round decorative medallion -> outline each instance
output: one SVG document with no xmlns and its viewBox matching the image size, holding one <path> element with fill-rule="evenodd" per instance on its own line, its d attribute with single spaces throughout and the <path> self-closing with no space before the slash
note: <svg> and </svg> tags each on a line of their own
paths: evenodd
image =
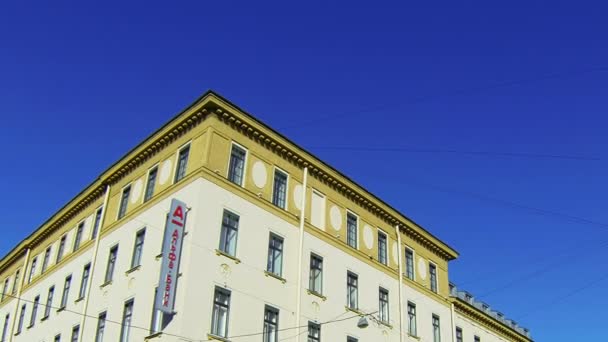
<svg viewBox="0 0 608 342">
<path fill-rule="evenodd" d="M 262 188 L 266 185 L 267 181 L 267 169 L 263 162 L 261 161 L 257 161 L 253 164 L 252 171 L 252 176 L 255 187 Z"/>
<path fill-rule="evenodd" d="M 419 258 L 418 263 L 418 273 L 421 279 L 424 280 L 426 279 L 427 273 L 427 267 L 426 262 L 423 258 Z"/>
<path fill-rule="evenodd" d="M 340 210 L 337 206 L 336 207 L 335 205 L 331 207 L 330 212 L 330 222 L 333 228 L 337 231 L 341 230 L 342 220 L 342 216 Z"/>
<path fill-rule="evenodd" d="M 134 204 L 138 202 L 141 196 L 143 188 L 143 183 L 142 179 L 139 179 L 133 184 L 132 191 L 130 198 L 130 203 Z"/>
<path fill-rule="evenodd" d="M 374 245 L 373 229 L 368 225 L 365 225 L 364 228 L 363 233 L 363 237 L 364 243 L 367 249 L 372 249 Z"/>
<path fill-rule="evenodd" d="M 395 264 L 398 264 L 398 247 L 399 249 L 397 242 L 393 242 L 392 247 L 392 259 Z"/>
<path fill-rule="evenodd" d="M 172 167 L 172 161 L 169 159 L 162 163 L 162 165 L 160 169 L 159 180 L 159 184 L 162 185 L 166 183 L 169 179 L 171 175 Z"/>
<path fill-rule="evenodd" d="M 293 202 L 295 206 L 298 210 L 301 210 L 302 209 L 301 202 L 302 193 L 303 189 L 302 185 L 299 184 L 294 187 L 293 196 Z"/>
</svg>

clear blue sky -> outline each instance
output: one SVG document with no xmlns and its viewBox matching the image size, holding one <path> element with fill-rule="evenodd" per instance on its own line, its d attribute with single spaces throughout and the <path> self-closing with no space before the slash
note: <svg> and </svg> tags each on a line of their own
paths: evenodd
<svg viewBox="0 0 608 342">
<path fill-rule="evenodd" d="M 428 6 L 372 2 L 234 3 L 200 1 L 169 6 L 148 2 L 97 2 L 104 5 L 51 2 L 5 2 L 0 5 L 0 143 L 2 151 L 0 182 L 3 194 L 1 255 L 25 237 L 118 158 L 207 89 L 214 89 L 339 169 L 458 249 L 462 256 L 451 264 L 451 279 L 532 330 L 536 341 L 605 341 L 608 231 L 607 191 L 608 33 L 607 8 L 578 2 L 510 2 L 502 7 L 481 1 L 464 5 L 434 2 Z M 563 215 L 579 216 L 596 224 L 570 219 Z M 549 158 L 544 155 L 581 157 L 577 159 Z M 508 157 L 497 153 L 527 154 Z"/>
</svg>

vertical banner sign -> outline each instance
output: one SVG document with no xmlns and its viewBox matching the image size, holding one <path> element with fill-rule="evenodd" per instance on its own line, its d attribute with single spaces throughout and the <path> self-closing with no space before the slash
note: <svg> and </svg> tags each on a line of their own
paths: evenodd
<svg viewBox="0 0 608 342">
<path fill-rule="evenodd" d="M 186 215 L 187 208 L 185 203 L 175 199 L 172 199 L 169 215 L 167 217 L 163 243 L 162 258 L 159 285 L 155 302 L 156 309 L 168 314 L 173 314 L 177 279 L 181 254 L 182 243 L 185 229 Z"/>
</svg>

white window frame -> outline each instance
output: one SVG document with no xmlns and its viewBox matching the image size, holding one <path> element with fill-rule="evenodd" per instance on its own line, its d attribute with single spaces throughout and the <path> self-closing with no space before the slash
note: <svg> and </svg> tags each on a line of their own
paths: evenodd
<svg viewBox="0 0 608 342">
<path fill-rule="evenodd" d="M 241 187 L 244 188 L 246 187 L 248 159 L 249 159 L 249 150 L 242 145 L 238 143 L 235 141 L 231 141 L 230 149 L 227 158 L 226 178 L 229 182 L 233 184 Z M 237 184 L 232 182 L 229 177 L 230 175 L 230 163 L 232 152 L 233 146 L 235 145 L 245 151 L 245 156 L 243 168 L 243 175 L 242 184 L 240 185 Z"/>
<path fill-rule="evenodd" d="M 354 249 L 359 250 L 360 244 L 360 237 L 359 239 L 360 231 L 360 225 L 361 221 L 359 216 L 355 213 L 352 211 L 348 209 L 346 209 L 345 219 L 346 227 L 346 242 L 349 247 L 356 248 Z M 356 245 L 357 246 L 353 247 L 348 244 L 348 214 L 349 214 L 353 215 L 356 219 Z"/>
<path fill-rule="evenodd" d="M 147 171 L 145 177 L 145 185 L 141 201 L 141 203 L 147 203 L 146 199 L 145 199 L 147 191 L 149 186 L 148 181 L 150 173 L 150 172 L 156 168 L 156 170 L 157 174 L 155 180 L 155 184 L 158 183 L 158 179 L 160 171 L 160 162 L 158 162 L 151 166 Z M 152 195 L 148 201 L 154 196 L 154 192 L 153 191 Z M 156 186 L 154 186 L 154 190 L 156 190 Z M 178 155 L 177 159 L 178 157 L 179 159 L 179 153 Z"/>
<path fill-rule="evenodd" d="M 289 206 L 289 196 L 290 174 L 284 170 L 274 165 L 273 170 L 272 186 L 271 197 L 271 202 L 274 206 L 274 189 L 276 172 L 278 171 L 282 173 L 286 176 L 285 202 L 285 206 L 284 207 L 280 207 L 276 204 L 275 206 L 284 210 L 288 210 Z"/>
<path fill-rule="evenodd" d="M 439 269 L 438 265 L 434 262 L 429 260 L 428 265 L 429 263 L 429 289 L 431 289 L 431 291 L 435 293 L 439 293 L 440 286 L 439 275 Z M 432 280 L 430 268 L 430 265 L 433 265 L 435 269 L 436 273 L 435 277 L 436 281 L 436 291 L 432 291 Z"/>
<path fill-rule="evenodd" d="M 122 187 L 120 192 L 119 201 L 116 213 L 116 221 L 120 220 L 126 216 L 128 212 L 128 209 L 130 200 L 132 193 L 132 188 L 133 182 L 129 182 L 124 186 Z M 121 219 L 120 214 L 120 212 L 124 191 L 127 187 L 131 187 L 129 192 L 129 196 L 126 201 L 127 202 L 127 206 L 126 206 L 124 215 Z M 103 212 L 102 215 L 103 217 Z"/>
<path fill-rule="evenodd" d="M 416 281 L 416 254 L 415 250 L 407 245 L 405 247 L 406 250 L 410 250 L 412 253 L 412 258 L 413 278 L 410 280 Z M 404 276 L 405 275 L 409 280 L 409 277 L 407 277 L 407 256 L 405 253 L 404 258 L 404 263 L 406 267 Z"/>
<path fill-rule="evenodd" d="M 177 183 L 175 178 L 177 173 L 177 171 L 179 164 L 179 156 L 181 151 L 186 148 L 191 147 L 191 140 L 189 140 L 189 141 L 183 144 L 178 148 L 176 153 L 175 156 L 175 165 L 171 176 L 172 182 L 171 184 L 175 184 Z M 191 149 L 189 152 L 188 158 L 188 162 L 190 162 L 190 157 Z M 186 169 L 188 164 L 187 162 L 186 167 Z"/>
<path fill-rule="evenodd" d="M 386 266 L 389 266 L 390 259 L 389 254 L 389 234 L 380 228 L 377 228 L 376 241 L 378 252 L 376 257 L 377 257 L 378 262 Z M 386 242 L 385 246 L 386 250 L 385 257 L 386 255 L 386 263 L 383 263 L 380 259 L 380 253 L 379 234 L 382 233 L 386 238 Z"/>
</svg>

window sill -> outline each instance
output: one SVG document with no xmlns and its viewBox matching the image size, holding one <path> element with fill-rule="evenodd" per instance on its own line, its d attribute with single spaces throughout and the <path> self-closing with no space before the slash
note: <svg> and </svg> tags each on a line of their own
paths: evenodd
<svg viewBox="0 0 608 342">
<path fill-rule="evenodd" d="M 61 306 L 63 307 L 60 307 L 55 311 L 59 313 L 60 312 L 64 311 L 66 308 L 66 306 Z"/>
<path fill-rule="evenodd" d="M 21 332 L 19 331 L 15 333 L 14 336 L 16 336 L 20 335 Z"/>
<path fill-rule="evenodd" d="M 135 266 L 125 272 L 125 275 L 129 275 L 129 274 L 134 272 L 140 269 L 141 269 L 141 264 L 136 266 Z"/>
<path fill-rule="evenodd" d="M 408 335 L 407 333 L 408 337 L 418 340 L 422 339 L 418 336 L 412 335 L 408 333 Z"/>
<path fill-rule="evenodd" d="M 310 296 L 311 295 L 321 298 L 324 301 L 328 300 L 327 299 L 327 297 L 321 294 L 316 292 L 317 291 L 307 290 L 307 292 Z"/>
<path fill-rule="evenodd" d="M 161 338 L 164 332 L 160 331 L 158 332 L 153 333 L 143 339 L 146 341 L 148 341 L 157 338 Z"/>
<path fill-rule="evenodd" d="M 356 308 L 351 308 L 347 306 L 345 306 L 345 308 L 346 310 L 357 314 L 361 316 L 365 316 L 366 314 L 358 309 Z"/>
<path fill-rule="evenodd" d="M 164 253 L 161 253 L 155 256 L 156 261 L 157 260 L 160 260 L 162 258 L 163 254 Z"/>
<path fill-rule="evenodd" d="M 264 271 L 265 276 L 274 278 L 280 281 L 284 284 L 285 284 L 287 280 L 284 278 L 274 273 L 268 271 Z"/>
<path fill-rule="evenodd" d="M 29 330 L 30 328 L 34 327 L 34 324 L 30 324 L 25 328 Z"/>
<path fill-rule="evenodd" d="M 383 321 L 379 319 L 378 318 L 378 323 L 379 323 L 391 329 L 393 329 L 393 327 L 389 322 Z"/>
<path fill-rule="evenodd" d="M 41 321 L 46 321 L 49 317 L 49 315 L 47 315 L 43 317 L 42 316 Z"/>
<path fill-rule="evenodd" d="M 74 302 L 75 304 L 81 302 L 83 299 L 84 301 L 84 296 L 77 298 Z"/>
<path fill-rule="evenodd" d="M 112 284 L 112 280 L 108 280 L 110 281 L 107 281 L 100 285 L 100 289 L 102 289 Z"/>
<path fill-rule="evenodd" d="M 230 342 L 230 340 L 213 334 L 208 333 L 207 336 L 208 340 L 215 340 L 225 342 Z"/>
<path fill-rule="evenodd" d="M 225 257 L 233 260 L 237 264 L 241 263 L 241 260 L 236 257 L 222 251 L 218 249 L 215 249 L 215 251 L 216 255 L 220 256 L 224 256 Z"/>
</svg>

